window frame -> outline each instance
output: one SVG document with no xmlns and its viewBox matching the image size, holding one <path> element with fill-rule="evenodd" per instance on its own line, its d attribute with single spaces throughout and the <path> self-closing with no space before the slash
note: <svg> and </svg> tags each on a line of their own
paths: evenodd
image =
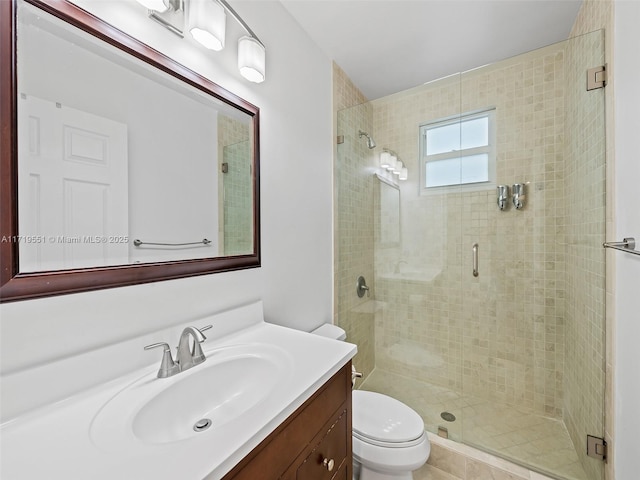
<svg viewBox="0 0 640 480">
<path fill-rule="evenodd" d="M 481 110 L 477 110 L 435 120 L 420 124 L 419 131 L 420 194 L 424 195 L 468 191 L 483 191 L 495 188 L 496 184 L 496 142 L 495 107 L 490 107 Z M 470 148 L 449 151 L 431 155 L 427 155 L 427 131 L 432 129 L 455 124 L 484 117 L 488 117 L 488 145 Z M 426 184 L 427 180 L 426 171 L 428 162 L 450 159 L 467 157 L 484 153 L 488 154 L 488 180 L 484 181 L 435 186 L 428 187 Z"/>
</svg>

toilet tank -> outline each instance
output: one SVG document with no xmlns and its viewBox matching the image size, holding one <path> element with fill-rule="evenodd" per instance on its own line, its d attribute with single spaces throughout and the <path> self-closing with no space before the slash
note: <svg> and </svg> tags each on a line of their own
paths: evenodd
<svg viewBox="0 0 640 480">
<path fill-rule="evenodd" d="M 311 333 L 325 337 L 337 340 L 344 341 L 346 338 L 346 332 L 341 328 L 333 324 L 325 323 L 311 332 Z"/>
</svg>

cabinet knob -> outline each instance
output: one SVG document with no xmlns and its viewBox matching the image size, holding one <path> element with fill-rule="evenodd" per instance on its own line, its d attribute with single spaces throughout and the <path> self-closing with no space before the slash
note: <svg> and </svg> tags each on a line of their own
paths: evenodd
<svg viewBox="0 0 640 480">
<path fill-rule="evenodd" d="M 334 467 L 335 463 L 333 459 L 324 458 L 323 461 L 323 465 L 328 471 L 332 471 Z"/>
</svg>

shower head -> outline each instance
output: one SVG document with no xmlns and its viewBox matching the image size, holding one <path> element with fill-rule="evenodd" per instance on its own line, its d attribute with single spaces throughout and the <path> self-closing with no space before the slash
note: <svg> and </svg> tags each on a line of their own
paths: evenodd
<svg viewBox="0 0 640 480">
<path fill-rule="evenodd" d="M 362 138 L 364 135 L 367 139 L 367 145 L 369 149 L 372 149 L 376 147 L 376 143 L 375 142 L 369 134 L 360 130 L 359 131 L 359 138 Z"/>
</svg>

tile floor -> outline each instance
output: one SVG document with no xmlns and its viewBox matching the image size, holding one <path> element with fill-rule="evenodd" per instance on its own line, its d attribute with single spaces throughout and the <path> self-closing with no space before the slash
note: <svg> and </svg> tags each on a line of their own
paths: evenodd
<svg viewBox="0 0 640 480">
<path fill-rule="evenodd" d="M 562 421 L 545 417 L 509 406 L 489 402 L 481 399 L 463 395 L 445 388 L 378 369 L 374 370 L 358 388 L 387 394 L 407 404 L 419 413 L 424 420 L 426 429 L 431 432 L 437 432 L 439 426 L 447 427 L 450 439 L 465 443 L 513 462 L 555 477 L 570 480 L 587 480 L 565 427 Z M 440 415 L 444 410 L 456 415 L 456 420 L 451 422 L 444 421 Z M 464 475 L 451 478 L 466 478 Z M 425 469 L 434 467 L 427 465 Z"/>
</svg>

